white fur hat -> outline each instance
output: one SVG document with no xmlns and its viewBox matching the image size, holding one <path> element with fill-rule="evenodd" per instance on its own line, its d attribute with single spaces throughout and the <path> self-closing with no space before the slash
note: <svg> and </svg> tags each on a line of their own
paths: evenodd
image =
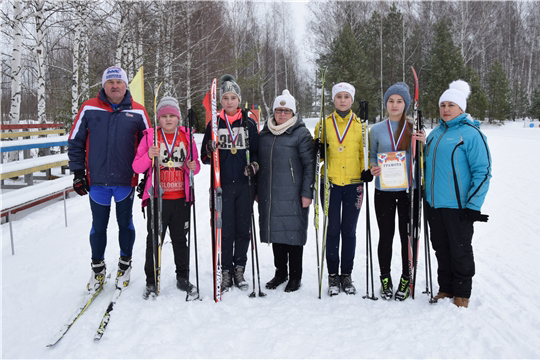
<svg viewBox="0 0 540 360">
<path fill-rule="evenodd" d="M 439 107 L 442 102 L 447 101 L 457 104 L 465 113 L 467 105 L 467 99 L 469 96 L 471 91 L 468 83 L 462 80 L 456 80 L 449 84 L 449 89 L 444 92 L 441 96 L 439 100 Z"/>
<path fill-rule="evenodd" d="M 107 80 L 115 79 L 119 79 L 125 82 L 127 88 L 129 85 L 126 73 L 122 68 L 115 66 L 111 66 L 104 71 L 102 77 L 102 88 Z"/>
<path fill-rule="evenodd" d="M 354 102 L 355 90 L 354 86 L 350 84 L 345 82 L 341 82 L 333 86 L 332 91 L 332 99 L 333 101 L 337 93 L 342 92 L 346 92 L 350 94 Z"/>
<path fill-rule="evenodd" d="M 283 89 L 282 95 L 276 97 L 274 101 L 273 108 L 273 112 L 277 107 L 287 108 L 292 110 L 295 115 L 296 113 L 296 101 L 295 99 L 286 88 L 284 91 Z"/>
</svg>

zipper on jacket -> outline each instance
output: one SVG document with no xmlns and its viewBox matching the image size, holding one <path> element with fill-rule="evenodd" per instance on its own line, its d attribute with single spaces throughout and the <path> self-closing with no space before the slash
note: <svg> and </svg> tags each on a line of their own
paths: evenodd
<svg viewBox="0 0 540 360">
<path fill-rule="evenodd" d="M 293 167 L 292 160 L 290 157 L 289 160 L 290 167 L 292 178 L 293 184 L 295 184 L 294 170 Z"/>
<path fill-rule="evenodd" d="M 268 212 L 267 231 L 267 243 L 270 244 L 270 221 L 271 217 L 272 197 L 272 178 L 273 158 L 273 152 L 275 141 L 277 138 L 277 136 L 274 136 L 274 139 L 272 143 L 270 154 L 270 163 L 269 161 L 270 167 L 270 175 L 269 180 L 270 178 L 269 188 L 270 192 L 269 199 Z"/>
<path fill-rule="evenodd" d="M 455 164 L 454 160 L 455 152 L 458 148 L 460 146 L 464 144 L 463 138 L 461 137 L 460 141 L 457 143 L 452 152 L 451 157 L 452 169 L 454 184 L 458 206 L 459 209 L 462 209 L 459 186 L 458 180 L 455 168 Z"/>
<path fill-rule="evenodd" d="M 445 126 L 445 129 L 437 141 L 435 145 L 433 153 L 432 168 L 432 174 L 431 189 L 432 203 L 433 208 L 435 208 L 434 184 L 435 174 L 436 153 L 438 148 L 438 146 L 444 135 L 447 131 L 449 126 Z"/>
</svg>

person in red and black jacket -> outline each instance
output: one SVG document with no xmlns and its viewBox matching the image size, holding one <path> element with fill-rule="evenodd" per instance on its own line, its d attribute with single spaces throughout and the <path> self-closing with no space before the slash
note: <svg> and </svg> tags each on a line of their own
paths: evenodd
<svg viewBox="0 0 540 360">
<path fill-rule="evenodd" d="M 223 273 L 221 287 L 223 291 L 227 291 L 233 284 L 233 275 L 235 285 L 242 290 L 247 290 L 248 286 L 244 276 L 250 239 L 250 225 L 251 215 L 248 186 L 248 175 L 254 177 L 259 168 L 257 155 L 258 151 L 258 132 L 255 123 L 250 117 L 247 121 L 247 127 L 249 139 L 250 164 L 247 164 L 246 153 L 246 135 L 244 123 L 242 119 L 242 111 L 239 107 L 241 102 L 240 88 L 231 75 L 224 75 L 220 80 L 220 101 L 223 108 L 219 114 L 218 124 L 219 142 L 211 141 L 211 122 L 207 125 L 201 148 L 201 161 L 205 164 L 210 164 L 212 151 L 219 151 L 221 176 L 223 225 L 222 230 L 222 263 Z M 252 197 L 257 192 L 252 188 Z"/>
<path fill-rule="evenodd" d="M 132 249 L 135 239 L 135 231 L 132 219 L 132 208 L 134 197 L 134 189 L 137 184 L 138 176 L 131 167 L 144 129 L 149 128 L 149 118 L 144 106 L 132 100 L 128 87 L 127 75 L 123 69 L 113 66 L 105 70 L 102 77 L 102 88 L 97 97 L 83 103 L 74 121 L 68 140 L 69 167 L 74 174 L 73 189 L 80 195 L 90 194 L 90 206 L 92 213 L 92 227 L 90 233 L 90 240 L 92 256 L 92 270 L 90 280 L 86 287 L 91 294 L 102 289 L 106 273 L 106 267 L 104 257 L 107 240 L 107 227 L 110 215 L 111 201 L 113 196 L 116 204 L 116 214 L 119 230 L 120 255 L 116 283 L 118 287 L 128 286 L 130 278 Z"/>
</svg>

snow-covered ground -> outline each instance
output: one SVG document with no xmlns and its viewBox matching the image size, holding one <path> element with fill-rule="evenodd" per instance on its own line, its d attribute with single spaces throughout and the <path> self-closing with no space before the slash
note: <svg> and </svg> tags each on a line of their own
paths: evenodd
<svg viewBox="0 0 540 360">
<path fill-rule="evenodd" d="M 283 293 L 283 286 L 273 291 L 264 289 L 264 283 L 273 276 L 274 271 L 271 247 L 259 244 L 261 281 L 266 298 L 249 298 L 248 293 L 237 289 L 225 294 L 222 302 L 216 304 L 212 298 L 211 250 L 208 203 L 209 167 L 205 165 L 196 177 L 199 276 L 202 301 L 186 302 L 184 293 L 176 289 L 171 243 L 164 244 L 161 295 L 154 301 L 141 299 L 145 281 L 143 269 L 146 229 L 138 197 L 134 208 L 134 218 L 137 234 L 134 250 L 132 280 L 118 301 L 103 339 L 95 344 L 93 338 L 113 291 L 112 278 L 103 293 L 54 348 L 45 347 L 83 297 L 90 272 L 90 249 L 88 237 L 91 221 L 88 197 L 72 197 L 67 200 L 68 227 L 64 226 L 62 202 L 58 202 L 12 222 L 15 239 L 15 256 L 11 256 L 9 224 L 2 225 L 2 358 L 404 358 L 540 358 L 540 287 L 535 279 L 539 271 L 540 245 L 540 193 L 537 189 L 540 167 L 537 157 L 540 129 L 523 128 L 523 123 L 508 123 L 504 126 L 483 126 L 493 156 L 493 180 L 482 212 L 490 215 L 490 222 L 475 225 L 474 245 L 477 275 L 473 278 L 473 291 L 469 309 L 456 308 L 449 300 L 429 305 L 427 296 L 420 292 L 425 289 L 423 246 L 420 252 L 417 297 L 403 302 L 365 300 L 365 207 L 358 223 L 356 264 L 353 275 L 359 295 L 318 298 L 316 252 L 314 230 L 310 223 L 308 243 L 305 248 L 303 286 L 297 293 Z M 106 256 L 108 271 L 114 274 L 118 258 L 117 227 L 113 211 L 111 218 Z M 372 220 L 376 295 L 379 289 L 376 249 L 378 238 L 377 224 Z M 392 263 L 394 280 L 400 276 L 399 242 L 396 238 Z M 251 283 L 251 260 L 248 261 L 247 280 Z M 314 129 L 315 119 L 307 119 L 308 128 Z M 436 258 L 432 255 L 434 277 L 436 270 Z M 195 282 L 193 257 L 191 282 Z M 375 219 L 373 204 L 371 200 L 371 218 Z"/>
</svg>

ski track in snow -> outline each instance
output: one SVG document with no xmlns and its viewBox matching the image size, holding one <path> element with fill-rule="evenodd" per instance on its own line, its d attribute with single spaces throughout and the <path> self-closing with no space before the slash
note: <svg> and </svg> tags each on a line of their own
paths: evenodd
<svg viewBox="0 0 540 360">
<path fill-rule="evenodd" d="M 341 295 L 331 298 L 326 295 L 326 270 L 322 299 L 318 300 L 317 269 L 313 212 L 311 208 L 308 242 L 304 251 L 304 274 L 300 291 L 288 294 L 283 292 L 284 284 L 275 290 L 266 290 L 263 285 L 274 276 L 272 249 L 267 244 L 258 244 L 262 289 L 268 297 L 252 299 L 248 297 L 252 290 L 251 250 L 245 276 L 251 287 L 245 292 L 235 289 L 223 295 L 223 301 L 217 305 L 213 300 L 208 200 L 209 166 L 204 165 L 196 177 L 199 278 L 202 301 L 185 302 L 185 294 L 176 288 L 171 243 L 166 243 L 163 250 L 161 295 L 154 300 L 143 300 L 146 223 L 140 210 L 140 200 L 135 198 L 134 219 L 137 235 L 134 248 L 131 284 L 122 293 L 111 315 L 111 320 L 101 342 L 95 343 L 93 338 L 112 295 L 119 251 L 114 209 L 109 224 L 109 242 L 106 252 L 107 272 L 113 274 L 104 291 L 54 348 L 45 347 L 74 310 L 83 296 L 90 271 L 90 249 L 88 235 L 91 225 L 91 215 L 87 197 L 68 198 L 68 227 L 64 227 L 63 204 L 59 202 L 19 217 L 12 223 L 15 240 L 15 256 L 11 256 L 9 224 L 2 224 L 2 358 L 404 358 L 540 358 L 540 324 L 540 288 L 532 278 L 538 273 L 540 226 L 538 219 L 540 193 L 536 188 L 540 172 L 539 162 L 535 156 L 539 144 L 540 130 L 524 128 L 522 123 L 508 123 L 503 126 L 486 125 L 481 128 L 487 136 L 493 160 L 493 178 L 482 212 L 490 215 L 489 223 L 476 223 L 473 242 L 476 264 L 470 308 L 458 309 L 448 299 L 429 305 L 426 294 L 424 251 L 422 244 L 419 257 L 416 299 L 402 302 L 381 300 L 379 294 L 377 250 L 378 234 L 373 205 L 373 186 L 370 186 L 370 202 L 375 290 L 378 301 L 365 300 L 365 202 L 361 212 L 357 229 L 357 250 L 353 279 L 357 288 L 357 296 Z M 396 235 L 393 248 L 392 276 L 396 284 L 400 274 L 400 245 Z M 432 251 L 432 268 L 436 293 L 436 259 Z M 191 282 L 195 284 L 195 264 L 192 251 Z M 317 119 L 306 119 L 307 125 L 312 131 Z M 199 145 L 203 135 L 197 134 Z"/>
</svg>

